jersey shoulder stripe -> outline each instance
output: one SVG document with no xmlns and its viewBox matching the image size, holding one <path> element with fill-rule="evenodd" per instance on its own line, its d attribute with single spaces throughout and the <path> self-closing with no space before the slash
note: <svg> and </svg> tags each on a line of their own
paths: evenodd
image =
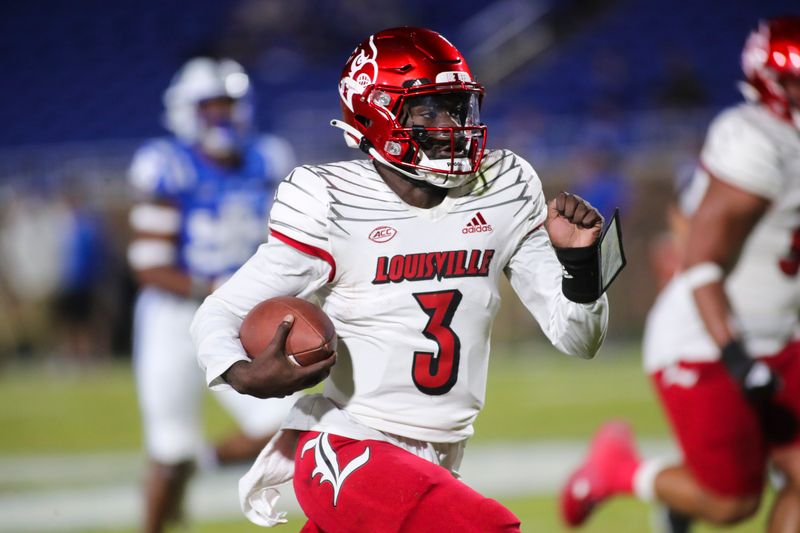
<svg viewBox="0 0 800 533">
<path fill-rule="evenodd" d="M 336 272 L 336 264 L 332 255 L 325 250 L 304 243 L 296 240 L 273 229 L 269 235 L 299 251 L 312 256 L 317 257 L 327 262 L 331 268 L 328 278 L 328 282 L 330 282 L 335 278 Z"/>
<path fill-rule="evenodd" d="M 297 241 L 328 251 L 328 210 L 327 187 L 320 177 L 307 166 L 296 168 L 279 184 L 270 214 L 269 228 Z"/>
</svg>

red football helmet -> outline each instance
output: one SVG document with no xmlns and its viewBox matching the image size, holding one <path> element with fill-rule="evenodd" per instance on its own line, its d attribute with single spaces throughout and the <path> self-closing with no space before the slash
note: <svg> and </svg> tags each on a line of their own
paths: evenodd
<svg viewBox="0 0 800 533">
<path fill-rule="evenodd" d="M 792 101 L 781 83 L 787 77 L 800 77 L 800 16 L 784 16 L 760 22 L 758 29 L 749 34 L 742 55 L 742 66 L 746 79 L 743 89 L 746 98 L 752 101 L 759 101 L 770 108 L 774 113 L 800 128 L 800 102 Z"/>
<path fill-rule="evenodd" d="M 486 126 L 479 122 L 479 110 L 484 90 L 474 79 L 464 59 L 456 48 L 438 33 L 422 28 L 402 27 L 382 31 L 371 36 L 360 44 L 347 60 L 340 79 L 339 91 L 344 121 L 333 120 L 331 124 L 344 130 L 348 146 L 360 148 L 377 160 L 412 178 L 426 181 L 440 187 L 454 187 L 463 183 L 468 176 L 477 172 L 484 152 L 486 140 Z M 449 123 L 432 125 L 406 124 L 409 108 L 416 105 L 428 105 L 445 109 L 451 118 Z M 441 159 L 430 155 L 437 153 L 445 155 Z M 430 148 L 438 143 L 439 151 Z"/>
</svg>

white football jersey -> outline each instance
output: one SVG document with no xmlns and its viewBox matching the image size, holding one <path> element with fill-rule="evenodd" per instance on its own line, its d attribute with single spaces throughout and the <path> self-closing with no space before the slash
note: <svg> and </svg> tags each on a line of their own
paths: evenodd
<svg viewBox="0 0 800 533">
<path fill-rule="evenodd" d="M 219 375 L 240 357 L 233 353 L 233 342 L 220 341 L 218 333 L 205 333 L 224 309 L 241 316 L 259 300 L 280 294 L 315 295 L 335 325 L 339 338 L 337 362 L 325 384 L 324 395 L 364 425 L 386 432 L 431 442 L 457 442 L 471 435 L 473 422 L 484 402 L 491 325 L 500 304 L 499 281 L 504 272 L 553 343 L 563 351 L 590 358 L 603 340 L 607 319 L 606 297 L 586 306 L 568 301 L 561 293 L 561 269 L 543 226 L 548 213 L 538 177 L 528 163 L 507 150 L 488 153 L 475 180 L 450 193 L 440 205 L 430 209 L 418 209 L 403 202 L 380 177 L 370 160 L 298 167 L 278 188 L 271 215 L 269 243 L 201 308 L 193 328 L 210 385 L 220 385 Z M 226 358 L 219 355 L 226 350 L 232 353 Z"/>
<path fill-rule="evenodd" d="M 769 355 L 778 351 L 798 333 L 798 313 L 800 309 L 800 279 L 797 274 L 800 263 L 800 135 L 794 127 L 771 114 L 765 107 L 753 104 L 742 104 L 722 112 L 711 124 L 689 194 L 699 199 L 707 187 L 711 176 L 753 194 L 771 200 L 771 206 L 753 229 L 745 243 L 735 268 L 726 279 L 725 288 L 748 351 L 755 356 Z M 651 373 L 678 361 L 705 361 L 718 359 L 719 350 L 705 328 L 685 279 L 679 274 L 662 291 L 648 317 L 644 342 L 645 368 Z"/>
</svg>

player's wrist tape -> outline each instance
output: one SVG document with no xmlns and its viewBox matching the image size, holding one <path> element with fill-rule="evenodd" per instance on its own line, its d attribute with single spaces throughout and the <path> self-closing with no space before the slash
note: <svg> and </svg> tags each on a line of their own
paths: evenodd
<svg viewBox="0 0 800 533">
<path fill-rule="evenodd" d="M 562 278 L 562 292 L 569 300 L 579 303 L 590 303 L 596 301 L 602 294 L 600 267 L 600 249 L 599 242 L 590 246 L 578 248 L 555 248 L 556 255 L 565 272 Z"/>
<path fill-rule="evenodd" d="M 766 364 L 751 357 L 745 350 L 740 341 L 732 340 L 721 349 L 721 358 L 724 366 L 743 391 L 748 394 L 756 391 L 770 393 L 778 386 L 775 377 Z"/>
<path fill-rule="evenodd" d="M 693 290 L 706 285 L 722 280 L 724 276 L 724 271 L 720 265 L 716 263 L 708 261 L 693 266 L 684 271 L 682 275 L 688 286 Z"/>
</svg>

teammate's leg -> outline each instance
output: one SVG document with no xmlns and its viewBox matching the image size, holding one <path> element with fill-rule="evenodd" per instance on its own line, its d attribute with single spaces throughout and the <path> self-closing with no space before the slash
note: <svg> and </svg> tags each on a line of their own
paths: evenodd
<svg viewBox="0 0 800 533">
<path fill-rule="evenodd" d="M 766 457 L 766 446 L 755 414 L 720 363 L 704 363 L 682 365 L 674 371 L 658 372 L 653 379 L 683 451 L 684 464 L 667 467 L 662 461 L 639 461 L 629 434 L 618 427 L 614 431 L 605 427 L 599 432 L 583 465 L 575 471 L 562 491 L 561 500 L 562 515 L 567 523 L 574 526 L 583 523 L 599 503 L 617 494 L 633 494 L 645 501 L 658 501 L 681 514 L 718 524 L 735 523 L 751 515 L 757 510 L 761 495 Z"/>
<path fill-rule="evenodd" d="M 413 532 L 418 531 L 495 533 L 493 532 L 519 532 L 519 520 L 507 509 L 495 501 L 484 497 L 453 477 L 449 471 L 389 443 L 380 441 L 357 441 L 326 433 L 306 432 L 300 437 L 295 459 L 294 487 L 299 502 L 311 522 L 327 533 L 349 533 L 383 531 Z"/>
<path fill-rule="evenodd" d="M 771 511 L 768 531 L 771 533 L 800 531 L 800 434 L 798 434 L 798 420 L 800 416 L 800 343 L 793 342 L 774 358 L 767 361 L 781 379 L 782 386 L 776 398 L 784 410 L 784 414 L 794 418 L 793 423 L 783 425 L 793 429 L 793 436 L 780 435 L 781 438 L 787 437 L 787 441 L 774 448 L 770 454 L 773 465 L 782 475 L 784 483 L 778 492 Z"/>
<path fill-rule="evenodd" d="M 737 496 L 727 496 L 711 491 L 699 483 L 689 468 L 684 465 L 676 465 L 665 468 L 658 473 L 654 481 L 654 493 L 656 499 L 682 515 L 704 520 L 711 523 L 720 525 L 736 523 L 753 515 L 758 508 L 760 500 L 760 493 Z"/>
<path fill-rule="evenodd" d="M 249 436 L 242 431 L 236 431 L 225 436 L 214 444 L 213 449 L 213 463 L 221 466 L 244 463 L 255 459 L 260 452 L 272 437 L 275 433 L 269 433 L 260 437 L 253 437 Z"/>
<path fill-rule="evenodd" d="M 194 471 L 194 464 L 191 460 L 173 464 L 166 464 L 151 460 L 148 466 L 145 482 L 145 514 L 143 522 L 143 531 L 150 533 L 162 532 L 167 524 L 184 522 L 182 504 L 187 483 Z"/>
<path fill-rule="evenodd" d="M 693 522 L 692 518 L 676 511 L 663 504 L 656 504 L 651 515 L 651 523 L 654 533 L 689 533 Z"/>
<path fill-rule="evenodd" d="M 773 464 L 785 475 L 785 483 L 776 496 L 770 515 L 768 532 L 772 533 L 795 532 L 800 531 L 800 448 L 795 446 L 774 451 L 772 455 Z"/>
<path fill-rule="evenodd" d="M 155 533 L 163 531 L 166 525 L 182 518 L 182 501 L 186 486 L 194 469 L 192 465 L 202 446 L 203 439 L 200 418 L 200 407 L 203 389 L 203 381 L 194 357 L 194 348 L 187 333 L 195 309 L 194 305 L 157 291 L 149 291 L 141 295 L 136 304 L 134 330 L 134 368 L 144 434 L 146 452 L 149 459 L 145 485 L 144 531 Z M 187 331 L 185 335 L 175 334 L 181 331 Z"/>
<path fill-rule="evenodd" d="M 715 524 L 733 524 L 751 516 L 758 510 L 762 491 L 766 458 L 766 444 L 761 434 L 758 420 L 752 409 L 720 363 L 682 363 L 653 375 L 653 381 L 683 451 L 684 463 L 663 469 L 653 479 L 653 497 L 680 513 Z"/>
<path fill-rule="evenodd" d="M 215 396 L 236 421 L 239 426 L 240 430 L 229 435 L 216 443 L 214 447 L 215 462 L 222 465 L 251 461 L 256 458 L 259 453 L 277 431 L 289 411 L 301 394 L 296 394 L 283 398 L 261 399 L 240 394 L 233 390 L 215 391 Z"/>
</svg>

